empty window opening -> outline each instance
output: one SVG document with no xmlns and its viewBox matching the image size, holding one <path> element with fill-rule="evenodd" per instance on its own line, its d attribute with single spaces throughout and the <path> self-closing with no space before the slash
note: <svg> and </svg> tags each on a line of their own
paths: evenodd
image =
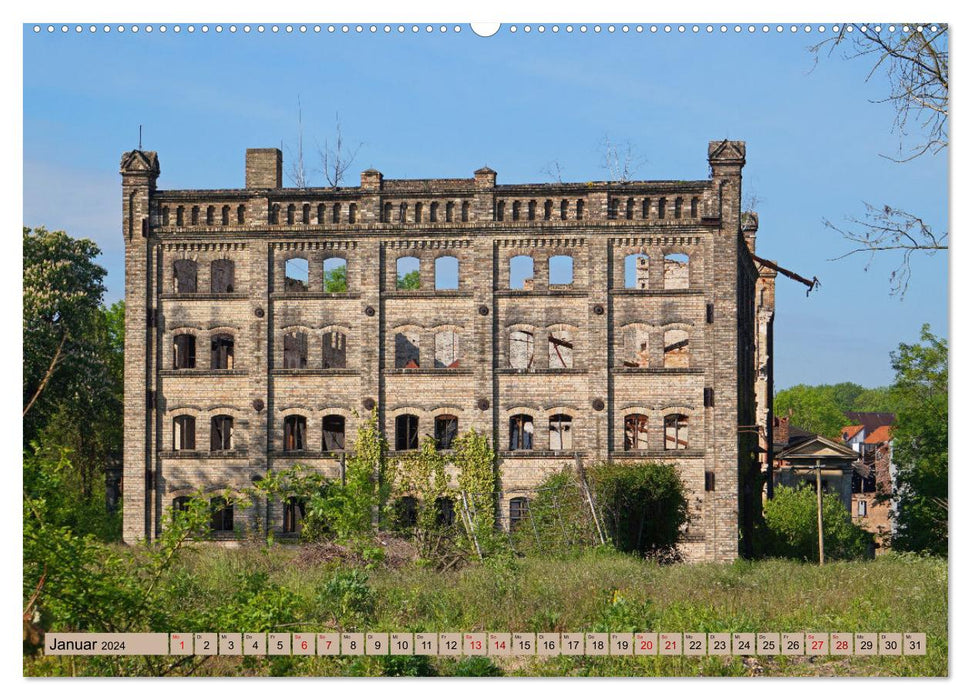
<svg viewBox="0 0 971 700">
<path fill-rule="evenodd" d="M 421 223 L 423 215 L 423 203 L 417 201 L 414 206 L 414 223 Z"/>
<path fill-rule="evenodd" d="M 688 448 L 688 417 L 681 414 L 673 414 L 664 417 L 665 450 L 683 450 Z"/>
<path fill-rule="evenodd" d="M 346 337 L 344 333 L 335 330 L 324 333 L 323 338 L 322 365 L 323 369 L 343 369 L 347 367 L 346 344 Z"/>
<path fill-rule="evenodd" d="M 692 197 L 690 201 L 690 215 L 693 219 L 698 217 L 699 201 L 699 197 Z"/>
<path fill-rule="evenodd" d="M 625 213 L 626 219 L 631 220 L 634 216 L 634 198 L 628 198 L 626 204 L 626 209 Z"/>
<path fill-rule="evenodd" d="M 329 415 L 324 417 L 322 423 L 323 441 L 322 446 L 324 451 L 329 452 L 336 452 L 345 450 L 345 417 L 338 415 Z"/>
<path fill-rule="evenodd" d="M 453 222 L 454 218 L 454 202 L 450 201 L 446 203 L 445 212 L 445 222 Z"/>
<path fill-rule="evenodd" d="M 706 470 L 705 473 L 705 491 L 715 491 L 715 475 L 714 471 Z"/>
<path fill-rule="evenodd" d="M 512 208 L 512 220 L 517 221 L 520 219 L 521 205 L 520 201 L 514 201 Z"/>
<path fill-rule="evenodd" d="M 678 219 L 682 218 L 683 198 L 681 197 L 676 197 L 674 205 L 674 218 Z"/>
<path fill-rule="evenodd" d="M 429 221 L 433 223 L 438 222 L 439 202 L 431 202 L 429 210 Z"/>
<path fill-rule="evenodd" d="M 572 256 L 566 255 L 556 255 L 549 258 L 549 285 L 569 285 L 574 283 L 574 262 Z"/>
<path fill-rule="evenodd" d="M 284 288 L 286 292 L 306 292 L 309 288 L 309 267 L 308 262 L 305 258 L 299 257 L 295 257 L 286 261 L 285 270 L 285 281 Z"/>
<path fill-rule="evenodd" d="M 197 265 L 194 260 L 186 259 L 178 259 L 173 263 L 174 273 L 174 280 L 175 292 L 180 294 L 185 293 L 195 293 L 197 290 Z"/>
<path fill-rule="evenodd" d="M 552 200 L 546 200 L 544 203 L 544 220 L 548 221 L 551 220 L 552 216 L 553 203 Z"/>
<path fill-rule="evenodd" d="M 306 515 L 306 501 L 296 496 L 289 496 L 284 503 L 283 528 L 283 532 L 290 534 L 299 534 L 302 530 L 303 521 Z"/>
<path fill-rule="evenodd" d="M 358 205 L 355 203 L 350 203 L 348 210 L 348 223 L 353 224 L 357 223 L 357 217 Z"/>
<path fill-rule="evenodd" d="M 233 417 L 226 415 L 214 416 L 211 420 L 211 430 L 210 451 L 232 451 L 234 442 L 233 437 Z"/>
<path fill-rule="evenodd" d="M 549 369 L 572 369 L 574 365 L 574 353 L 573 336 L 571 332 L 562 330 L 549 333 L 548 335 Z"/>
<path fill-rule="evenodd" d="M 532 257 L 524 255 L 519 255 L 511 258 L 509 263 L 510 289 L 529 290 L 533 290 L 534 265 Z"/>
<path fill-rule="evenodd" d="M 646 415 L 640 414 L 627 414 L 624 419 L 624 451 L 645 450 L 648 448 L 648 419 Z"/>
<path fill-rule="evenodd" d="M 510 340 L 509 355 L 510 367 L 517 369 L 532 369 L 534 361 L 534 337 L 533 333 L 525 330 L 515 330 L 510 333 Z"/>
<path fill-rule="evenodd" d="M 420 289 L 420 262 L 417 257 L 409 256 L 398 257 L 396 264 L 396 289 L 401 290 L 415 290 Z"/>
<path fill-rule="evenodd" d="M 395 524 L 398 529 L 405 529 L 415 527 L 417 523 L 418 509 L 418 502 L 416 498 L 412 496 L 404 496 L 395 500 L 394 507 L 394 518 Z"/>
<path fill-rule="evenodd" d="M 407 203 L 403 202 L 399 204 L 398 215 L 398 221 L 401 223 L 406 223 L 407 219 Z"/>
<path fill-rule="evenodd" d="M 532 415 L 522 414 L 518 414 L 511 417 L 509 421 L 509 450 L 529 450 L 533 449 L 533 439 L 534 427 Z"/>
<path fill-rule="evenodd" d="M 187 496 L 181 496 L 173 499 L 172 506 L 173 511 L 177 512 L 185 512 L 189 510 L 189 506 L 191 501 L 191 497 Z"/>
<path fill-rule="evenodd" d="M 340 203 L 335 203 L 332 208 L 332 223 L 339 223 L 341 220 L 341 207 Z"/>
<path fill-rule="evenodd" d="M 649 289 L 649 257 L 641 253 L 628 255 L 625 257 L 624 272 L 625 277 L 624 282 L 625 288 L 632 289 Z"/>
<path fill-rule="evenodd" d="M 280 206 L 279 204 L 273 204 L 268 213 L 269 215 L 269 224 L 279 224 Z"/>
<path fill-rule="evenodd" d="M 193 416 L 184 415 L 173 418 L 173 449 L 177 451 L 182 450 L 195 450 L 195 433 L 196 421 Z"/>
<path fill-rule="evenodd" d="M 576 219 L 579 220 L 583 219 L 584 207 L 584 202 L 581 198 L 576 201 Z"/>
<path fill-rule="evenodd" d="M 496 221 L 503 221 L 505 213 L 505 201 L 499 201 L 496 205 Z"/>
<path fill-rule="evenodd" d="M 663 197 L 658 199 L 657 211 L 657 215 L 660 220 L 665 218 L 667 200 Z"/>
<path fill-rule="evenodd" d="M 435 418 L 434 429 L 434 437 L 437 449 L 442 450 L 452 449 L 453 442 L 458 437 L 458 418 L 453 415 L 440 415 Z"/>
<path fill-rule="evenodd" d="M 383 205 L 383 212 L 382 221 L 385 223 L 391 223 L 392 219 L 392 203 L 388 202 Z"/>
<path fill-rule="evenodd" d="M 867 513 L 867 503 L 864 499 L 857 502 L 857 517 L 866 517 Z"/>
<path fill-rule="evenodd" d="M 664 289 L 685 289 L 689 288 L 689 259 L 688 255 L 681 253 L 674 253 L 666 256 L 664 262 Z"/>
<path fill-rule="evenodd" d="M 287 225 L 293 225 L 295 221 L 295 204 L 289 204 L 287 208 Z"/>
<path fill-rule="evenodd" d="M 664 332 L 664 368 L 689 368 L 689 337 L 687 331 L 675 329 Z"/>
<path fill-rule="evenodd" d="M 633 325 L 624 328 L 624 348 L 622 366 L 630 368 L 645 368 L 650 366 L 649 333 L 646 327 Z"/>
<path fill-rule="evenodd" d="M 214 224 L 215 208 L 211 205 L 206 208 L 206 224 L 210 226 Z"/>
<path fill-rule="evenodd" d="M 184 225 L 184 206 L 178 206 L 176 210 L 176 225 L 180 227 Z"/>
<path fill-rule="evenodd" d="M 196 367 L 195 351 L 196 339 L 194 335 L 185 333 L 174 336 L 173 341 L 174 354 L 173 361 L 173 369 L 192 369 Z"/>
<path fill-rule="evenodd" d="M 219 532 L 230 532 L 234 530 L 233 515 L 233 506 L 227 503 L 225 498 L 221 497 L 215 497 L 210 500 L 210 510 L 211 514 L 210 527 L 212 531 Z"/>
<path fill-rule="evenodd" d="M 324 291 L 328 293 L 343 293 L 347 292 L 347 263 L 344 258 L 336 257 L 325 259 L 323 266 L 323 283 Z"/>
<path fill-rule="evenodd" d="M 641 219 L 648 219 L 650 215 L 650 199 L 645 197 L 642 201 L 641 214 Z"/>
<path fill-rule="evenodd" d="M 528 220 L 535 220 L 536 214 L 536 201 L 531 199 L 528 203 Z"/>
<path fill-rule="evenodd" d="M 436 525 L 440 527 L 451 527 L 455 522 L 455 504 L 453 499 L 448 497 L 438 497 L 435 501 Z"/>
<path fill-rule="evenodd" d="M 395 333 L 395 368 L 416 369 L 420 367 L 420 340 L 418 331 L 414 330 L 410 330 Z"/>
<path fill-rule="evenodd" d="M 224 205 L 221 210 L 221 222 L 223 226 L 229 225 L 230 221 L 230 208 L 228 205 Z"/>
<path fill-rule="evenodd" d="M 308 342 L 307 333 L 300 331 L 291 331 L 284 334 L 284 346 L 283 369 L 306 369 L 308 362 Z"/>
<path fill-rule="evenodd" d="M 169 211 L 169 207 L 165 206 L 166 207 L 162 207 L 162 226 L 168 226 L 170 217 Z"/>
<path fill-rule="evenodd" d="M 215 370 L 230 370 L 234 368 L 234 339 L 232 335 L 228 334 L 217 334 L 211 337 L 211 368 Z"/>
<path fill-rule="evenodd" d="M 410 450 L 417 449 L 419 445 L 418 424 L 418 417 L 411 414 L 404 414 L 397 417 L 395 421 L 395 450 Z"/>
<path fill-rule="evenodd" d="M 288 452 L 297 451 L 302 451 L 306 449 L 307 425 L 306 417 L 301 415 L 292 415 L 284 417 L 284 438 L 283 449 Z"/>
<path fill-rule="evenodd" d="M 509 524 L 510 530 L 514 530 L 527 516 L 529 512 L 528 501 L 527 497 L 517 497 L 509 500 Z"/>
<path fill-rule="evenodd" d="M 615 198 L 611 198 L 608 203 L 608 211 L 607 213 L 608 219 L 616 219 L 618 211 L 619 205 L 619 200 Z"/>
<path fill-rule="evenodd" d="M 468 222 L 470 219 L 470 205 L 468 201 L 463 201 L 461 208 L 461 222 Z"/>
<path fill-rule="evenodd" d="M 199 218 L 200 208 L 197 206 L 193 206 L 191 209 L 191 225 L 199 225 Z"/>
<path fill-rule="evenodd" d="M 549 422 L 549 442 L 550 450 L 557 451 L 573 449 L 572 432 L 572 417 L 566 414 L 557 414 L 550 417 Z"/>
<path fill-rule="evenodd" d="M 568 200 L 563 199 L 560 203 L 560 220 L 566 220 L 568 216 L 568 211 L 569 205 Z"/>
<path fill-rule="evenodd" d="M 234 290 L 234 262 L 228 259 L 212 260 L 211 267 L 211 293 L 217 294 L 232 293 Z"/>
<path fill-rule="evenodd" d="M 323 204 L 318 204 L 317 209 L 317 225 L 324 225 L 326 220 L 326 206 Z"/>
<path fill-rule="evenodd" d="M 435 260 L 435 290 L 454 290 L 459 288 L 459 263 L 458 258 L 451 256 L 441 256 Z"/>
<path fill-rule="evenodd" d="M 302 207 L 302 224 L 311 224 L 311 207 L 309 203 L 304 203 Z"/>
<path fill-rule="evenodd" d="M 236 213 L 237 224 L 242 226 L 245 222 L 245 205 L 238 205 Z"/>
<path fill-rule="evenodd" d="M 459 342 L 459 334 L 452 330 L 444 330 L 435 334 L 435 360 L 434 364 L 435 368 L 442 368 L 452 369 L 460 367 Z"/>
</svg>

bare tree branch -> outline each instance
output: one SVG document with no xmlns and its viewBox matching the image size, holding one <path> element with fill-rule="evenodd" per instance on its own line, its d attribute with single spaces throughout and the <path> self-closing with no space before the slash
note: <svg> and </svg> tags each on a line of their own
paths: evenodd
<svg viewBox="0 0 971 700">
<path fill-rule="evenodd" d="M 637 170 L 647 162 L 646 158 L 637 154 L 634 146 L 629 139 L 622 143 L 614 143 L 606 133 L 601 141 L 602 155 L 601 167 L 609 172 L 611 182 L 629 182 Z"/>
<path fill-rule="evenodd" d="M 288 160 L 287 175 L 294 187 L 301 188 L 305 188 L 309 187 L 309 181 L 305 167 L 304 156 L 303 131 L 302 122 L 302 107 L 299 95 L 298 96 L 298 139 L 295 154 L 288 148 Z"/>
<path fill-rule="evenodd" d="M 548 163 L 540 172 L 548 176 L 552 180 L 558 183 L 563 183 L 563 168 L 558 160 L 553 160 Z"/>
<path fill-rule="evenodd" d="M 359 150 L 363 146 L 363 142 L 359 142 L 356 146 L 347 147 L 344 142 L 339 112 L 336 116 L 335 143 L 333 149 L 327 139 L 322 150 L 318 146 L 318 153 L 320 157 L 322 166 L 322 172 L 327 183 L 332 187 L 339 187 L 344 179 L 345 175 L 353 163 Z"/>
<path fill-rule="evenodd" d="M 824 226 L 838 232 L 854 245 L 852 249 L 830 260 L 838 260 L 857 254 L 866 254 L 868 258 L 863 270 L 868 270 L 876 253 L 883 251 L 896 251 L 902 253 L 899 263 L 890 276 L 891 294 L 903 298 L 908 288 L 911 276 L 911 257 L 919 251 L 931 256 L 938 251 L 948 250 L 948 232 L 935 233 L 919 216 L 885 205 L 881 208 L 865 203 L 866 212 L 863 218 L 848 217 L 847 221 L 852 227 L 844 229 L 824 219 Z"/>
</svg>

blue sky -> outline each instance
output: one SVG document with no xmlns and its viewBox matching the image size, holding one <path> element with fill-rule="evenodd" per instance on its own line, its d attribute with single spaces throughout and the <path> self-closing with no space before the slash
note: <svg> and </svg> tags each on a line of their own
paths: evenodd
<svg viewBox="0 0 971 700">
<path fill-rule="evenodd" d="M 872 387 L 893 381 L 888 354 L 901 342 L 915 342 L 925 321 L 940 336 L 948 331 L 948 256 L 914 259 L 912 286 L 903 301 L 889 295 L 888 277 L 896 258 L 877 258 L 865 273 L 863 257 L 833 261 L 849 244 L 822 223 L 862 215 L 865 202 L 913 210 L 937 230 L 948 229 L 948 165 L 946 152 L 900 165 L 879 156 L 897 152 L 892 106 L 876 102 L 887 94 L 886 78 L 879 74 L 866 81 L 870 63 L 833 56 L 816 63 L 806 48 L 820 39 L 818 34 L 599 33 L 501 32 L 490 38 L 476 37 L 465 24 L 461 33 L 294 34 L 154 33 L 36 33 L 24 27 L 24 225 L 63 229 L 96 240 L 104 252 L 109 302 L 123 296 L 119 160 L 122 152 L 137 146 L 139 124 L 144 125 L 144 148 L 159 151 L 162 188 L 242 187 L 245 148 L 284 145 L 285 158 L 296 145 L 298 96 L 301 101 L 309 164 L 314 166 L 315 142 L 332 136 L 338 111 L 347 141 L 363 142 L 347 184 L 356 184 L 359 171 L 373 166 L 389 177 L 467 177 L 485 163 L 498 171 L 499 183 L 548 181 L 544 168 L 556 159 L 567 182 L 606 179 L 600 145 L 605 135 L 618 142 L 630 141 L 645 161 L 635 174 L 638 179 L 705 179 L 707 141 L 728 138 L 748 141 L 748 163 L 743 173 L 745 197 L 755 196 L 760 217 L 758 253 L 823 284 L 807 298 L 803 286 L 780 277 L 777 285 L 776 386 L 851 381 Z"/>
</svg>

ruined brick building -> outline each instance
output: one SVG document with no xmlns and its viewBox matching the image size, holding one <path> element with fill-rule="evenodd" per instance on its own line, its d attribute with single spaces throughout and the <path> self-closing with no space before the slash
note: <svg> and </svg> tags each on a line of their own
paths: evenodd
<svg viewBox="0 0 971 700">
<path fill-rule="evenodd" d="M 758 219 L 740 211 L 745 143 L 719 140 L 708 145 L 709 180 L 501 185 L 488 167 L 465 179 L 386 180 L 377 170 L 363 171 L 359 188 L 283 188 L 281 152 L 273 148 L 246 151 L 245 189 L 157 190 L 160 168 L 155 152 L 125 152 L 121 162 L 126 270 L 124 537 L 127 542 L 158 536 L 164 511 L 199 489 L 213 493 L 249 485 L 268 470 L 305 463 L 337 479 L 341 454 L 372 406 L 393 451 L 415 449 L 420 435 L 432 435 L 445 450 L 457 433 L 473 428 L 490 436 L 500 461 L 502 522 L 514 522 L 543 476 L 577 460 L 668 460 L 676 462 L 690 491 L 690 520 L 683 545 L 689 560 L 726 561 L 739 555 L 760 503 L 760 445 L 771 443 L 771 328 L 774 275 L 752 261 Z M 227 538 L 256 513 L 233 512 L 214 499 L 213 530 Z M 269 526 L 279 533 L 294 529 L 297 515 L 290 503 L 274 503 L 267 507 Z"/>
</svg>

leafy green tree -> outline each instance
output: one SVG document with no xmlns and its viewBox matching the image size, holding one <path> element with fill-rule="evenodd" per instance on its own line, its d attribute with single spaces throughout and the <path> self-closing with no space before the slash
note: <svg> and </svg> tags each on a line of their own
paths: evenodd
<svg viewBox="0 0 971 700">
<path fill-rule="evenodd" d="M 485 554 L 498 546 L 499 541 L 496 531 L 496 508 L 498 493 L 498 486 L 501 475 L 496 465 L 495 454 L 491 447 L 487 436 L 471 429 L 453 441 L 452 463 L 457 469 L 457 480 L 460 493 L 456 503 L 457 515 L 462 521 L 470 540 L 469 547 L 474 548 L 477 540 L 479 549 Z M 469 524 L 463 514 L 462 493 L 471 519 L 472 532 L 468 530 Z"/>
<path fill-rule="evenodd" d="M 934 336 L 926 323 L 921 330 L 921 343 L 901 345 L 891 356 L 896 379 L 891 391 L 897 406 L 897 423 L 893 430 L 893 460 L 896 466 L 893 493 L 896 509 L 895 530 L 891 545 L 896 549 L 931 553 L 946 556 L 948 551 L 948 345 L 945 339 Z"/>
<path fill-rule="evenodd" d="M 345 264 L 334 268 L 324 272 L 324 288 L 326 293 L 342 293 L 347 291 L 347 269 Z"/>
<path fill-rule="evenodd" d="M 814 489 L 809 487 L 793 488 L 783 486 L 776 489 L 774 498 L 764 503 L 764 519 L 769 536 L 768 553 L 775 556 L 813 561 L 819 561 L 818 542 L 817 497 Z M 823 519 L 824 553 L 826 560 L 856 559 L 866 556 L 873 541 L 872 535 L 852 522 L 851 515 L 837 494 L 823 494 Z"/>
<path fill-rule="evenodd" d="M 414 270 L 403 275 L 399 275 L 397 279 L 397 289 L 404 290 L 415 290 L 420 289 L 420 274 L 418 270 Z"/>
<path fill-rule="evenodd" d="M 779 392 L 775 395 L 774 410 L 776 416 L 786 416 L 791 410 L 791 420 L 794 425 L 829 438 L 836 437 L 841 429 L 847 422 L 833 392 L 827 387 L 816 387 L 800 384 Z"/>
<path fill-rule="evenodd" d="M 437 499 L 443 497 L 455 497 L 449 488 L 449 480 L 446 470 L 446 456 L 437 450 L 435 440 L 429 436 L 424 436 L 417 451 L 412 451 L 389 466 L 389 479 L 394 493 L 414 497 L 417 502 L 417 511 L 412 534 L 420 556 L 425 559 L 434 554 L 442 542 L 443 530 L 438 521 Z"/>
</svg>

